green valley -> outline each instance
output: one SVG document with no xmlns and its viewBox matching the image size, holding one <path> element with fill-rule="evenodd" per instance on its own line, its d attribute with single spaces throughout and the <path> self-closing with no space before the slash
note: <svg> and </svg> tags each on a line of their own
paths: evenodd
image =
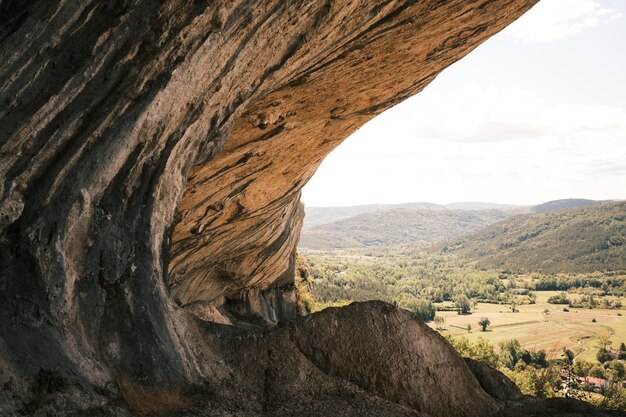
<svg viewBox="0 0 626 417">
<path fill-rule="evenodd" d="M 300 245 L 303 267 L 307 270 L 303 298 L 309 311 L 366 300 L 380 299 L 412 311 L 448 338 L 462 354 L 489 362 L 505 371 L 528 395 L 562 396 L 563 372 L 573 369 L 569 390 L 584 399 L 596 402 L 626 400 L 588 385 L 587 379 L 624 381 L 624 353 L 619 349 L 626 340 L 626 202 L 587 203 L 582 199 L 579 207 L 552 210 L 514 209 L 463 210 L 443 209 L 391 209 L 362 214 L 305 230 Z"/>
</svg>

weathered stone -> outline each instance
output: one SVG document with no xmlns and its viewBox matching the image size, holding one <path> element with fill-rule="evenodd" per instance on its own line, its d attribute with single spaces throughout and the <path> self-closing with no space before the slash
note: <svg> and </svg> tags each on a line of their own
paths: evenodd
<svg viewBox="0 0 626 417">
<path fill-rule="evenodd" d="M 256 317 L 266 325 L 298 314 L 289 290 L 295 270 L 295 248 L 303 215 L 299 192 L 325 156 L 346 137 L 377 114 L 423 89 L 437 74 L 525 12 L 537 0 L 429 1 L 320 0 L 310 1 L 61 0 L 54 2 L 8 0 L 0 2 L 0 293 L 0 414 L 15 415 L 17 411 L 61 415 L 126 415 L 123 404 L 138 398 L 166 408 L 197 401 L 196 415 L 420 415 L 422 409 L 439 416 L 445 403 L 455 415 L 468 415 L 468 401 L 474 401 L 481 416 L 501 407 L 482 391 L 466 366 L 444 341 L 402 312 L 377 304 L 336 310 L 269 330 L 207 323 L 201 319 L 231 323 Z M 368 321 L 360 327 L 368 337 L 359 348 L 367 362 L 352 361 L 347 350 L 359 313 Z M 432 384 L 456 387 L 446 397 L 411 380 L 409 372 L 432 375 Z M 50 391 L 37 375 L 54 376 L 65 390 Z"/>
<path fill-rule="evenodd" d="M 487 394 L 496 399 L 501 400 L 519 400 L 524 396 L 520 390 L 506 375 L 484 363 L 468 358 L 464 358 L 465 361 L 469 368 Z"/>
<path fill-rule="evenodd" d="M 485 392 L 457 352 L 441 335 L 427 326 L 413 314 L 382 302 L 355 303 L 345 308 L 330 308 L 303 320 L 298 326 L 294 338 L 299 349 L 318 367 L 329 375 L 340 377 L 382 397 L 437 417 L 456 416 L 478 417 L 492 415 L 502 407 Z"/>
<path fill-rule="evenodd" d="M 185 304 L 199 300 L 214 300 L 223 295 L 232 296 L 251 290 L 282 284 L 293 275 L 293 260 L 303 213 L 299 205 L 300 189 L 309 180 L 324 157 L 346 137 L 377 114 L 422 90 L 440 71 L 470 51 L 479 43 L 531 5 L 532 1 L 456 2 L 397 2 L 323 3 L 300 10 L 298 19 L 306 29 L 304 33 L 294 33 L 294 43 L 286 63 L 277 70 L 280 81 L 267 93 L 251 99 L 243 113 L 234 121 L 232 131 L 222 150 L 213 158 L 193 168 L 178 209 L 177 222 L 173 230 L 169 265 L 171 294 Z"/>
</svg>

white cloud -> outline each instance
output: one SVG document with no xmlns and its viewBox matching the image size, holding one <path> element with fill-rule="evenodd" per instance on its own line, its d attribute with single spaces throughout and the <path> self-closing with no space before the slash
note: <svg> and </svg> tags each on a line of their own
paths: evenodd
<svg viewBox="0 0 626 417">
<path fill-rule="evenodd" d="M 451 95 L 432 97 L 427 100 L 416 100 L 411 130 L 417 137 L 459 142 L 494 142 L 518 140 L 566 139 L 570 142 L 582 138 L 586 139 L 592 137 L 596 139 L 607 137 L 615 138 L 618 134 L 626 135 L 626 112 L 622 109 L 613 107 L 572 104 L 549 104 L 536 93 L 516 88 L 503 88 L 499 87 L 481 88 L 474 86 L 469 86 Z"/>
<path fill-rule="evenodd" d="M 357 132 L 327 158 L 303 192 L 303 199 L 307 205 L 349 205 L 376 202 L 430 201 L 439 203 L 480 200 L 507 203 L 530 204 L 559 198 L 578 197 L 605 199 L 626 199 L 626 92 L 622 80 L 626 61 L 623 55 L 601 51 L 619 51 L 626 29 L 622 22 L 604 30 L 591 29 L 614 21 L 626 13 L 625 3 L 611 0 L 541 0 L 539 5 L 493 42 L 487 42 L 466 58 L 450 67 L 422 92 L 377 117 Z M 516 39 L 529 42 L 565 37 L 571 37 L 555 44 L 516 46 Z"/>
<path fill-rule="evenodd" d="M 599 27 L 610 23 L 623 17 L 621 12 L 610 7 L 603 7 L 598 0 L 541 0 L 538 4 L 518 20 L 509 26 L 504 32 L 523 42 L 544 42 L 571 37 L 587 29 Z"/>
<path fill-rule="evenodd" d="M 481 88 L 471 85 L 452 94 L 429 96 L 428 90 L 374 119 L 358 131 L 327 158 L 304 191 L 304 201 L 310 205 L 347 205 L 374 202 L 430 201 L 439 202 L 478 200 L 508 203 L 537 203 L 557 198 L 576 197 L 601 198 L 624 198 L 615 194 L 626 190 L 626 110 L 616 107 L 550 103 L 535 93 L 515 88 Z"/>
</svg>

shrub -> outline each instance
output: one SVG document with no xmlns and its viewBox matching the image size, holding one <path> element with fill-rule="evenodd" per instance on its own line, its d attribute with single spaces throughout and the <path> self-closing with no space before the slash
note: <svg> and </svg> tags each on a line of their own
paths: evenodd
<svg viewBox="0 0 626 417">
<path fill-rule="evenodd" d="M 62 392 L 66 390 L 68 385 L 66 380 L 57 369 L 48 370 L 41 368 L 36 376 L 35 381 L 35 390 L 40 391 L 44 393 L 53 393 Z"/>
<path fill-rule="evenodd" d="M 602 346 L 598 351 L 596 355 L 597 360 L 601 363 L 603 363 L 616 359 L 616 355 L 612 353 Z"/>
<path fill-rule="evenodd" d="M 569 305 L 571 301 L 567 298 L 567 294 L 564 292 L 559 293 L 561 294 L 555 295 L 554 295 L 548 298 L 547 302 L 551 304 L 565 304 Z"/>
<path fill-rule="evenodd" d="M 409 299 L 411 300 L 401 302 L 400 305 L 401 307 L 411 311 L 417 316 L 424 321 L 432 321 L 435 317 L 435 309 L 433 304 L 430 300 L 420 299 Z"/>
<path fill-rule="evenodd" d="M 481 328 L 484 333 L 486 331 L 488 326 L 491 324 L 490 320 L 486 317 L 482 317 L 479 321 L 478 323 L 481 327 Z"/>
<path fill-rule="evenodd" d="M 457 338 L 448 337 L 448 339 L 461 356 L 466 357 L 485 363 L 494 368 L 499 368 L 500 364 L 498 356 L 495 352 L 493 346 L 486 340 L 480 337 L 474 342 L 470 341 L 467 337 L 455 337 Z"/>
<path fill-rule="evenodd" d="M 68 385 L 66 378 L 56 369 L 45 369 L 41 368 L 35 376 L 32 388 L 32 397 L 29 401 L 25 403 L 20 411 L 21 414 L 33 414 L 46 400 L 49 395 L 54 393 L 63 392 L 67 389 Z"/>
<path fill-rule="evenodd" d="M 469 314 L 471 310 L 471 304 L 467 296 L 463 294 L 460 295 L 455 298 L 455 305 L 458 310 L 459 314 Z"/>
<path fill-rule="evenodd" d="M 603 378 L 603 380 L 606 376 L 603 367 L 599 365 L 594 365 L 589 371 L 589 376 L 599 378 Z"/>
</svg>

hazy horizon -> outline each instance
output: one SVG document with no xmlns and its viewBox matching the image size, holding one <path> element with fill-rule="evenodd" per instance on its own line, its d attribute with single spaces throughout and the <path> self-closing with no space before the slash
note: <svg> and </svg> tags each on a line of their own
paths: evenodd
<svg viewBox="0 0 626 417">
<path fill-rule="evenodd" d="M 356 132 L 325 159 L 316 174 L 303 190 L 303 200 L 308 207 L 350 206 L 368 204 L 396 204 L 408 201 L 443 202 L 496 201 L 500 204 L 531 205 L 558 199 L 579 198 L 598 200 L 618 200 L 626 198 L 626 86 L 622 79 L 626 71 L 626 56 L 614 52 L 622 49 L 621 41 L 626 40 L 626 3 L 608 0 L 542 0 L 538 5 L 516 22 L 447 69 L 422 92 L 373 119 Z"/>
<path fill-rule="evenodd" d="M 507 206 L 530 207 L 540 205 L 549 202 L 563 200 L 581 200 L 608 201 L 625 201 L 626 199 L 594 199 L 582 197 L 570 197 L 566 198 L 553 199 L 537 202 L 522 204 L 516 204 L 504 203 L 496 201 L 489 201 L 469 200 L 444 202 L 428 201 L 403 201 L 391 203 L 386 203 L 376 202 L 360 204 L 338 205 L 329 205 L 325 206 L 319 205 L 310 205 L 305 203 L 305 208 L 323 208 L 346 207 L 350 207 L 370 205 L 393 205 L 414 204 L 418 204 L 422 203 L 427 204 L 435 204 L 443 206 L 446 206 L 454 204 L 489 204 Z"/>
</svg>

